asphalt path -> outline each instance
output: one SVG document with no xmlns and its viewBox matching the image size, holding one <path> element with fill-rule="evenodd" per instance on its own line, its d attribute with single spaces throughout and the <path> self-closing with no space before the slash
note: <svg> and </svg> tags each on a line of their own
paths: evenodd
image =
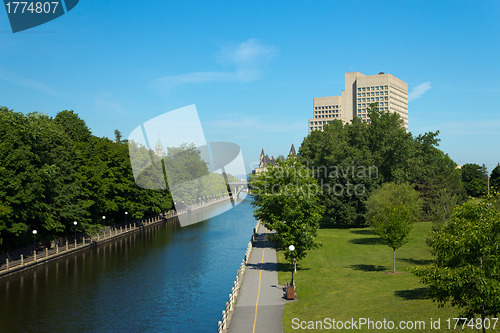
<svg viewBox="0 0 500 333">
<path fill-rule="evenodd" d="M 278 285 L 278 269 L 276 252 L 270 242 L 266 239 L 266 234 L 271 232 L 263 226 L 260 226 L 258 232 L 247 266 L 236 305 L 229 324 L 228 333 L 282 333 L 283 311 L 287 301 L 283 290 L 283 286 Z"/>
</svg>

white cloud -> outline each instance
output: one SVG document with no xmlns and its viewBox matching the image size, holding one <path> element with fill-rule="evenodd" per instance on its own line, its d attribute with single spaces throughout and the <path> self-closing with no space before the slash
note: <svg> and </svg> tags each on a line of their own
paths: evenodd
<svg viewBox="0 0 500 333">
<path fill-rule="evenodd" d="M 115 113 L 122 114 L 127 114 L 127 113 L 120 104 L 110 99 L 113 97 L 107 94 L 103 94 L 94 99 L 94 107 L 101 112 L 110 113 L 117 114 Z"/>
<path fill-rule="evenodd" d="M 150 85 L 155 89 L 168 92 L 172 88 L 179 85 L 191 83 L 222 82 L 229 82 L 233 81 L 240 82 L 248 82 L 258 80 L 261 78 L 263 67 L 277 55 L 277 48 L 271 45 L 265 45 L 255 39 L 248 39 L 247 41 L 234 45 L 223 47 L 217 55 L 217 59 L 220 64 L 227 66 L 234 67 L 233 71 L 207 72 L 198 72 L 160 77 L 152 81 Z"/>
<path fill-rule="evenodd" d="M 234 119 L 234 115 L 227 115 L 227 119 L 221 120 L 203 121 L 204 128 L 207 132 L 213 130 L 218 133 L 229 131 L 232 133 L 260 133 L 264 132 L 266 133 L 289 132 L 296 133 L 297 131 L 304 130 L 305 126 L 303 121 L 291 122 L 278 121 L 274 122 L 258 117 L 240 117 L 240 119 Z"/>
<path fill-rule="evenodd" d="M 411 101 L 417 99 L 422 96 L 425 92 L 431 88 L 431 82 L 425 82 L 421 84 L 420 84 L 412 89 L 408 96 L 408 100 Z"/>
<path fill-rule="evenodd" d="M 38 91 L 48 95 L 56 96 L 57 94 L 54 89 L 53 89 L 46 84 L 42 82 L 35 80 L 21 77 L 10 71 L 0 68 L 0 78 L 7 81 L 20 86 Z"/>
</svg>

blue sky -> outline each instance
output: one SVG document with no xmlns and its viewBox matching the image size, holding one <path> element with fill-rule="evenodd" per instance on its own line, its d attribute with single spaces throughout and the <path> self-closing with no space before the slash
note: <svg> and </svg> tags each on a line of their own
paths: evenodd
<svg viewBox="0 0 500 333">
<path fill-rule="evenodd" d="M 414 135 L 440 130 L 440 148 L 459 164 L 471 163 L 484 164 L 491 170 L 500 160 L 500 116 L 497 101 L 500 97 L 500 67 L 498 63 L 500 47 L 500 1 L 343 1 L 248 1 L 236 2 L 208 1 L 161 1 L 155 2 L 82 0 L 71 12 L 43 25 L 13 35 L 4 9 L 0 10 L 0 105 L 25 113 L 37 111 L 53 116 L 63 109 L 73 109 L 85 120 L 95 135 L 113 137 L 116 128 L 126 136 L 141 123 L 166 112 L 192 104 L 196 105 L 207 141 L 232 141 L 241 147 L 248 173 L 252 162 L 257 162 L 262 147 L 269 155 L 287 154 L 292 142 L 298 148 L 307 133 L 307 120 L 312 117 L 313 97 L 339 95 L 344 88 L 344 72 L 358 70 L 367 75 L 383 72 L 392 74 L 408 83 L 411 100 L 409 104 L 409 129 Z"/>
</svg>

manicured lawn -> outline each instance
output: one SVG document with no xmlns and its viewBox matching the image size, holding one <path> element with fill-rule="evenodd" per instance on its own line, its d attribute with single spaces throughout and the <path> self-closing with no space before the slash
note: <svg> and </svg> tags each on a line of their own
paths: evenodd
<svg viewBox="0 0 500 333">
<path fill-rule="evenodd" d="M 452 332 L 461 330 L 448 330 L 446 319 L 458 316 L 461 310 L 450 306 L 440 308 L 425 296 L 425 286 L 419 283 L 419 279 L 406 270 L 412 266 L 429 264 L 433 259 L 425 242 L 431 227 L 431 223 L 416 223 L 412 232 L 411 240 L 396 252 L 396 269 L 400 274 L 386 274 L 392 271 L 392 249 L 380 243 L 378 236 L 370 229 L 327 229 L 319 231 L 317 241 L 322 242 L 324 246 L 308 253 L 307 257 L 300 262 L 300 270 L 294 276 L 297 285 L 298 301 L 286 305 L 283 324 L 284 332 L 331 332 L 333 329 L 302 330 L 291 321 L 296 317 L 301 321 L 322 321 L 326 318 L 344 321 L 356 321 L 360 318 L 368 318 L 374 322 L 386 320 L 395 322 L 394 332 L 400 321 L 425 321 L 425 329 L 404 330 L 414 332 L 434 332 L 441 331 Z M 290 282 L 291 274 L 282 254 L 278 252 L 279 268 L 279 284 Z M 441 330 L 430 329 L 431 317 L 434 322 L 440 317 Z M 388 331 L 392 330 L 367 329 L 366 325 L 354 332 Z M 466 331 L 473 332 L 477 331 L 466 327 Z M 346 332 L 351 330 L 341 329 L 336 331 Z M 498 322 L 496 332 L 500 325 Z"/>
</svg>

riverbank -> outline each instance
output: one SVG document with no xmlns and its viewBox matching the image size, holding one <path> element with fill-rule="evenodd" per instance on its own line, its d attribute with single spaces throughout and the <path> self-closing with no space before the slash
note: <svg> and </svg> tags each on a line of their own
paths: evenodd
<svg viewBox="0 0 500 333">
<path fill-rule="evenodd" d="M 211 200 L 204 203 L 190 206 L 185 209 L 178 212 L 171 210 L 150 218 L 134 220 L 128 223 L 124 223 L 112 226 L 106 226 L 97 234 L 90 236 L 84 234 L 79 237 L 60 239 L 51 242 L 54 246 L 40 250 L 33 251 L 33 247 L 22 249 L 5 254 L 0 257 L 2 263 L 0 266 L 0 278 L 45 264 L 50 261 L 61 258 L 92 247 L 123 237 L 127 235 L 156 225 L 162 223 L 177 222 L 178 216 L 184 214 L 232 200 L 229 196 L 224 198 Z"/>
</svg>

